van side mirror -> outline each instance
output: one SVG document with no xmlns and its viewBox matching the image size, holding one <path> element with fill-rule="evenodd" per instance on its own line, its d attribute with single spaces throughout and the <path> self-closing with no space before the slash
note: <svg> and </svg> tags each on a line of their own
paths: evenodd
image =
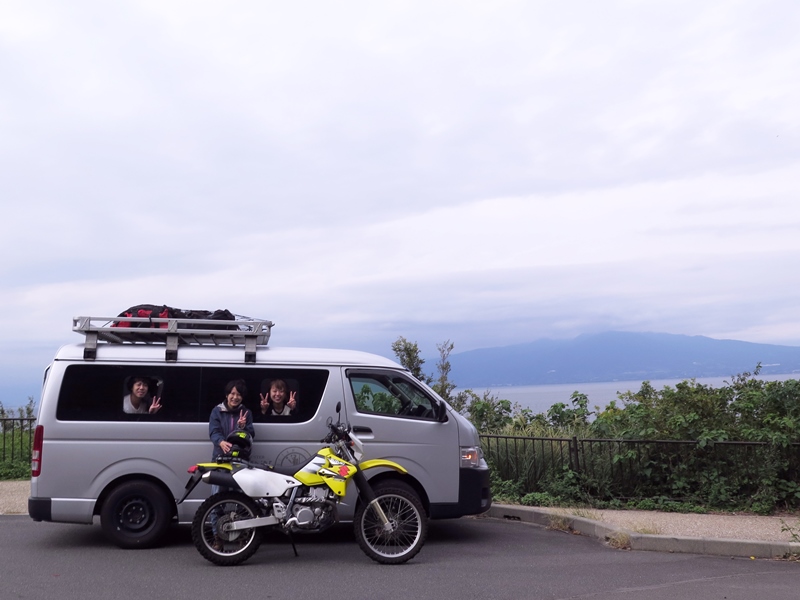
<svg viewBox="0 0 800 600">
<path fill-rule="evenodd" d="M 437 402 L 436 407 L 436 420 L 439 422 L 447 422 L 447 410 L 445 402 Z"/>
</svg>

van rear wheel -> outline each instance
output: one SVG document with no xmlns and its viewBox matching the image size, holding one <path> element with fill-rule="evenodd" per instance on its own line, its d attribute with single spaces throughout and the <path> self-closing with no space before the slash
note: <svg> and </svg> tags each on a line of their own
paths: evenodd
<svg viewBox="0 0 800 600">
<path fill-rule="evenodd" d="M 170 501 L 165 492 L 155 484 L 147 481 L 130 481 L 121 484 L 114 488 L 105 500 L 100 513 L 102 529 L 106 536 L 120 548 L 147 548 L 157 545 L 165 535 L 171 521 L 172 513 Z"/>
</svg>

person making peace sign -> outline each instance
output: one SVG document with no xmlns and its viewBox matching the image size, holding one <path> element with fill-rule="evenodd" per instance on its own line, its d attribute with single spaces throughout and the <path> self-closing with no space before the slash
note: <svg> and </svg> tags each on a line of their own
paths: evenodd
<svg viewBox="0 0 800 600">
<path fill-rule="evenodd" d="M 233 431 L 243 430 L 255 437 L 252 416 L 252 412 L 242 405 L 247 395 L 247 388 L 245 382 L 240 379 L 229 381 L 225 387 L 225 400 L 214 408 L 211 413 L 209 423 L 209 436 L 214 445 L 212 458 L 216 459 L 230 451 L 232 445 L 225 440 Z"/>
<path fill-rule="evenodd" d="M 276 379 L 270 382 L 268 395 L 260 394 L 260 410 L 261 416 L 275 415 L 278 416 L 289 416 L 294 413 L 297 404 L 295 391 L 291 391 L 285 381 L 281 379 Z"/>
</svg>

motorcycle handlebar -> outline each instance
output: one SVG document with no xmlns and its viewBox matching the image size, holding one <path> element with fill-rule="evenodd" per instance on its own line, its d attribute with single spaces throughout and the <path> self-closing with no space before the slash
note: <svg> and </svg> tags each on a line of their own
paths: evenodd
<svg viewBox="0 0 800 600">
<path fill-rule="evenodd" d="M 329 422 L 328 425 L 330 429 L 329 433 L 319 443 L 331 443 L 349 437 L 349 426 L 342 424 Z"/>
</svg>

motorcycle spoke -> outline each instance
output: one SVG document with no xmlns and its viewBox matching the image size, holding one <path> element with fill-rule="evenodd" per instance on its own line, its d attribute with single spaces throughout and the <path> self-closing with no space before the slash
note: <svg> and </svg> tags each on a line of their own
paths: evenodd
<svg viewBox="0 0 800 600">
<path fill-rule="evenodd" d="M 218 554 L 227 555 L 235 554 L 248 547 L 254 533 L 254 529 L 248 529 L 224 532 L 224 525 L 238 521 L 254 518 L 252 511 L 242 503 L 230 500 L 221 502 L 207 511 L 203 524 L 203 537 L 210 550 Z"/>
<path fill-rule="evenodd" d="M 421 516 L 407 500 L 398 496 L 384 496 L 379 499 L 380 505 L 389 521 L 391 529 L 387 531 L 375 510 L 370 508 L 365 516 L 364 532 L 367 543 L 378 553 L 384 556 L 393 556 L 402 555 L 414 546 L 421 532 L 420 521 Z"/>
<path fill-rule="evenodd" d="M 250 498 L 238 492 L 232 491 L 223 491 L 211 496 L 200 506 L 192 522 L 192 540 L 199 553 L 209 561 L 218 565 L 229 566 L 240 564 L 248 559 L 257 551 L 261 541 L 261 534 L 258 528 L 235 530 L 226 529 L 226 525 L 257 517 L 259 512 L 257 504 Z"/>
</svg>

